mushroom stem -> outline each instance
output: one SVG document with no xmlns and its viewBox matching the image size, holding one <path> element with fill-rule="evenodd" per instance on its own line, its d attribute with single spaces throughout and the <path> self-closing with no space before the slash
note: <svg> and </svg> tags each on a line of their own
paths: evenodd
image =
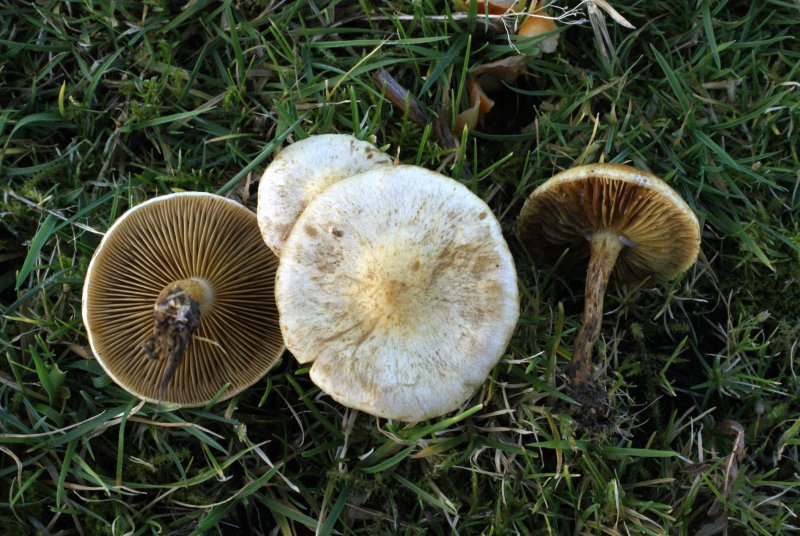
<svg viewBox="0 0 800 536">
<path fill-rule="evenodd" d="M 205 279 L 198 277 L 192 277 L 171 283 L 162 290 L 157 299 L 157 303 L 165 299 L 169 293 L 177 291 L 182 291 L 190 298 L 197 302 L 201 313 L 205 314 L 212 308 L 215 298 L 215 292 L 210 282 Z"/>
<path fill-rule="evenodd" d="M 604 297 L 610 276 L 618 256 L 624 245 L 617 233 L 605 231 L 593 234 L 590 240 L 590 260 L 586 278 L 585 291 L 585 302 L 582 320 L 582 325 L 575 340 L 572 361 L 569 373 L 571 384 L 575 387 L 591 382 L 593 348 L 599 337 L 602 323 Z"/>
<path fill-rule="evenodd" d="M 164 398 L 168 386 L 184 356 L 193 337 L 199 326 L 201 315 L 208 312 L 212 307 L 214 299 L 214 292 L 209 282 L 200 278 L 191 278 L 171 283 L 165 287 L 159 295 L 154 306 L 154 335 L 145 342 L 144 348 L 150 359 L 158 359 L 161 354 L 167 354 L 167 362 L 160 386 L 160 398 Z"/>
</svg>

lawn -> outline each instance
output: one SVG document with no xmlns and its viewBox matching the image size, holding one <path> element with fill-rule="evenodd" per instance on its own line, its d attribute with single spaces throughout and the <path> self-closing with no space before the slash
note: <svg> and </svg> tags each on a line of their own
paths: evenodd
<svg viewBox="0 0 800 536">
<path fill-rule="evenodd" d="M 800 529 L 800 7 L 797 0 L 656 2 L 640 0 L 555 1 L 549 12 L 559 20 L 557 50 L 542 54 L 538 41 L 515 37 L 511 18 L 487 17 L 432 0 L 366 1 L 0 2 L 0 521 L 6 534 L 621 534 L 796 534 Z M 190 410 L 144 403 L 115 385 L 91 354 L 81 316 L 81 292 L 87 266 L 103 234 L 123 211 L 155 196 L 181 190 L 217 192 L 255 209 L 258 179 L 280 147 L 310 135 L 339 132 L 370 140 L 401 163 L 422 165 L 459 180 L 488 203 L 501 223 L 518 271 L 522 313 L 511 344 L 483 386 L 456 413 L 408 425 L 346 409 L 320 391 L 288 352 L 262 381 L 226 401 Z M 689 204 L 702 224 L 702 252 L 692 268 L 673 281 L 609 286 L 594 368 L 614 407 L 612 423 L 590 430 L 574 420 L 566 373 L 583 308 L 582 276 L 533 262 L 515 237 L 514 222 L 528 194 L 559 170 L 595 162 L 627 163 L 666 180 Z M 458 114 L 469 107 L 468 76 L 483 64 L 525 54 L 523 75 L 490 91 L 496 104 L 475 128 L 451 138 Z M 398 98 L 381 82 L 389 79 L 409 96 Z"/>
</svg>

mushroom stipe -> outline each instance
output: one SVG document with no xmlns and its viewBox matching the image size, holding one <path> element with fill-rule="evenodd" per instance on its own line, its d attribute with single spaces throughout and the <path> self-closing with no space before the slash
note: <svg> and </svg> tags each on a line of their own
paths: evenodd
<svg viewBox="0 0 800 536">
<path fill-rule="evenodd" d="M 200 323 L 200 307 L 197 300 L 193 299 L 182 286 L 176 285 L 163 298 L 159 298 L 154 307 L 154 335 L 144 343 L 144 349 L 150 359 L 157 359 L 165 354 L 168 361 L 160 384 L 159 397 L 163 399 L 167 388 L 178 366 L 182 360 L 195 333 Z"/>
</svg>

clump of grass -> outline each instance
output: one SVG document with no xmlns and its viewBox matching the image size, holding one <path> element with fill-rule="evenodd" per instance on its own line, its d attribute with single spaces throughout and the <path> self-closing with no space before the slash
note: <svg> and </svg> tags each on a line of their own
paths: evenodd
<svg viewBox="0 0 800 536">
<path fill-rule="evenodd" d="M 795 36 L 800 9 L 792 2 L 613 3 L 634 31 L 605 20 L 614 54 L 601 55 L 576 3 L 555 54 L 529 58 L 529 75 L 497 94 L 499 104 L 485 126 L 449 148 L 435 144 L 429 128 L 416 124 L 372 83 L 372 74 L 382 67 L 415 96 L 430 116 L 455 114 L 468 105 L 463 85 L 468 70 L 516 51 L 507 34 L 486 32 L 478 14 L 449 18 L 449 7 L 437 2 L 351 3 L 118 3 L 105 0 L 93 3 L 51 2 L 0 6 L 0 153 L 2 236 L 0 243 L 0 490 L 0 521 L 7 532 L 30 533 L 488 534 L 707 534 L 723 533 L 790 534 L 797 531 L 800 410 L 796 360 L 800 330 L 798 267 L 800 57 Z M 130 205 L 177 188 L 222 192 L 254 207 L 256 178 L 282 142 L 334 130 L 372 137 L 401 159 L 460 177 L 492 206 L 504 224 L 520 273 L 523 315 L 507 355 L 478 393 L 457 414 L 409 426 L 345 410 L 322 394 L 288 355 L 265 380 L 231 400 L 212 407 L 182 410 L 142 404 L 113 384 L 90 355 L 80 317 L 80 292 L 86 267 L 103 231 Z M 587 434 L 570 419 L 563 375 L 580 317 L 581 286 L 565 274 L 531 265 L 510 230 L 526 194 L 557 170 L 603 159 L 648 168 L 678 189 L 705 222 L 701 262 L 680 280 L 661 286 L 610 289 L 600 358 L 619 419 L 603 436 Z"/>
</svg>

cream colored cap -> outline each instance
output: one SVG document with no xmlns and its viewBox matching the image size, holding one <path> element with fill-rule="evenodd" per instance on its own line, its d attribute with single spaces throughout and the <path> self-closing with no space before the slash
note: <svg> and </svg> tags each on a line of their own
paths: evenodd
<svg viewBox="0 0 800 536">
<path fill-rule="evenodd" d="M 294 143 L 284 148 L 268 167 L 262 176 L 259 184 L 257 212 L 258 222 L 264 240 L 272 251 L 279 256 L 284 242 L 299 216 L 311 199 L 337 181 L 375 168 L 392 164 L 391 158 L 369 143 L 346 134 L 326 134 L 312 136 Z"/>
<path fill-rule="evenodd" d="M 507 347 L 520 312 L 515 266 L 497 220 L 484 202 L 457 181 L 416 166 L 399 166 L 377 169 L 338 182 L 310 202 L 284 245 L 276 282 L 276 295 L 285 343 L 300 363 L 313 362 L 310 377 L 320 388 L 342 404 L 378 416 L 412 422 L 437 416 L 458 408 L 482 384 Z"/>
</svg>

